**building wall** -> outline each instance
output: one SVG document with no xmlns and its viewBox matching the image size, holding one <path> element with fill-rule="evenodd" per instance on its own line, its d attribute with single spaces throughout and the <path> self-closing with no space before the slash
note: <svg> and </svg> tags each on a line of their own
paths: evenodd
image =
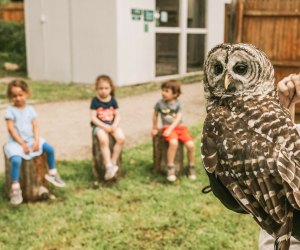
<svg viewBox="0 0 300 250">
<path fill-rule="evenodd" d="M 141 14 L 140 20 L 133 20 L 131 9 L 155 10 L 156 0 L 26 0 L 25 5 L 26 40 L 29 77 L 35 80 L 50 80 L 63 82 L 92 83 L 99 74 L 109 74 L 119 86 L 151 81 L 155 79 L 155 36 L 156 32 L 155 21 L 146 22 Z M 207 0 L 207 24 L 206 51 L 219 43 L 223 42 L 224 34 L 224 3 L 231 0 Z M 185 64 L 186 58 L 182 58 L 181 64 Z M 180 70 L 182 74 L 186 70 Z"/>
<path fill-rule="evenodd" d="M 69 0 L 55 0 L 47 1 L 43 0 L 39 1 L 33 0 L 27 0 L 25 6 L 26 38 L 29 76 L 33 79 L 39 79 L 67 82 L 71 81 L 70 68 L 70 46 L 69 11 Z"/>
<path fill-rule="evenodd" d="M 71 19 L 71 44 L 72 82 L 94 82 L 97 76 L 101 74 L 108 74 L 114 79 L 116 79 L 118 74 L 117 67 L 117 25 L 116 0 L 72 0 L 70 8 L 71 12 L 70 21 Z"/>
<path fill-rule="evenodd" d="M 127 85 L 150 81 L 155 78 L 155 36 L 154 29 L 155 21 L 147 22 L 143 20 L 143 15 L 141 16 L 141 20 L 132 20 L 131 10 L 132 8 L 144 10 L 155 10 L 155 0 L 117 0 L 117 60 L 118 64 L 117 69 L 118 74 L 117 81 L 120 85 Z M 149 27 L 145 30 L 145 25 Z"/>
<path fill-rule="evenodd" d="M 36 79 L 45 79 L 44 76 L 45 61 L 44 54 L 43 29 L 41 23 L 40 16 L 42 12 L 42 8 L 41 3 L 31 4 L 36 0 L 27 0 L 24 7 L 25 15 L 26 19 L 25 20 L 26 41 L 27 61 L 27 66 L 28 74 L 31 78 Z"/>
<path fill-rule="evenodd" d="M 42 24 L 43 28 L 44 45 L 45 63 L 45 79 L 50 80 L 57 80 L 64 82 L 69 82 L 71 79 L 70 71 L 71 67 L 70 48 L 70 28 L 69 12 L 70 12 L 68 0 L 53 0 L 49 1 L 41 1 L 43 6 L 43 14 L 46 22 Z M 58 11 L 58 6 L 60 6 L 60 10 Z"/>
<path fill-rule="evenodd" d="M 229 3 L 232 1 L 230 0 L 207 0 L 208 7 L 207 10 L 207 27 L 208 31 L 207 38 L 207 52 L 212 48 L 218 44 L 224 42 L 225 19 L 225 3 Z"/>
</svg>

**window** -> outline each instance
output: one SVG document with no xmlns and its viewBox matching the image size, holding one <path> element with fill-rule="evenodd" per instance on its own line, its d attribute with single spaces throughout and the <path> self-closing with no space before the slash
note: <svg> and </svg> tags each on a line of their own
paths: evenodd
<svg viewBox="0 0 300 250">
<path fill-rule="evenodd" d="M 163 34 L 157 33 L 156 36 L 156 76 L 160 76 L 176 74 L 178 73 L 178 38 L 179 38 L 178 34 Z"/>
<path fill-rule="evenodd" d="M 206 7 L 205 0 L 188 0 L 188 21 L 187 19 L 188 28 L 205 28 L 206 24 L 205 21 L 206 17 L 205 12 L 206 14 Z"/>
<path fill-rule="evenodd" d="M 187 43 L 187 72 L 192 72 L 202 70 L 205 56 L 205 35 L 201 34 L 188 34 Z"/>
<path fill-rule="evenodd" d="M 183 74 L 202 70 L 206 48 L 206 38 L 207 34 L 206 23 L 206 16 L 207 0 L 156 0 L 156 9 L 158 13 L 156 21 L 156 76 L 172 75 L 177 74 Z"/>
<path fill-rule="evenodd" d="M 160 1 L 156 1 L 156 10 L 159 14 L 159 18 L 156 21 L 156 26 L 159 27 L 178 27 L 179 25 L 179 0 L 158 0 Z"/>
</svg>

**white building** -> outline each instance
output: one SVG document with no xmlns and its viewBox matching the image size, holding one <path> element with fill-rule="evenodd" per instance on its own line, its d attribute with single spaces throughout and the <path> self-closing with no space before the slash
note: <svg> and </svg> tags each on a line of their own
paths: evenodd
<svg viewBox="0 0 300 250">
<path fill-rule="evenodd" d="M 26 37 L 28 76 L 34 80 L 47 80 L 64 82 L 87 83 L 93 83 L 96 77 L 101 74 L 108 74 L 113 78 L 118 86 L 127 85 L 152 81 L 162 76 L 181 75 L 201 70 L 204 58 L 208 50 L 216 44 L 223 42 L 224 36 L 224 9 L 226 0 L 25 0 L 25 9 Z"/>
</svg>

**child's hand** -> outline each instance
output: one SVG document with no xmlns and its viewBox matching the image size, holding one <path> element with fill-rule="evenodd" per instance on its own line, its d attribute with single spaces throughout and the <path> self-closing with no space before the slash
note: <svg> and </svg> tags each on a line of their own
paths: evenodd
<svg viewBox="0 0 300 250">
<path fill-rule="evenodd" d="M 24 143 L 21 145 L 25 154 L 29 154 L 30 152 L 29 148 L 26 143 Z"/>
<path fill-rule="evenodd" d="M 39 141 L 34 141 L 33 146 L 33 152 L 35 152 L 39 150 Z"/>
<path fill-rule="evenodd" d="M 156 136 L 158 133 L 158 129 L 152 129 L 151 133 L 152 137 Z"/>
<path fill-rule="evenodd" d="M 168 128 L 163 132 L 163 136 L 166 137 L 170 135 L 172 131 L 172 130 Z"/>
<path fill-rule="evenodd" d="M 116 131 L 117 130 L 117 126 L 113 124 L 111 127 L 111 131 L 112 133 Z"/>
<path fill-rule="evenodd" d="M 105 132 L 109 133 L 113 132 L 112 126 L 108 125 L 107 125 L 103 128 L 105 131 Z"/>
</svg>

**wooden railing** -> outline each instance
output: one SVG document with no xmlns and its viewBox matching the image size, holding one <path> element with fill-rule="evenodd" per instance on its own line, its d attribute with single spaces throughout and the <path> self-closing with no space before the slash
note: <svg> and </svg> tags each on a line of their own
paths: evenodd
<svg viewBox="0 0 300 250">
<path fill-rule="evenodd" d="M 1 19 L 7 21 L 13 21 L 20 22 L 24 22 L 24 4 L 22 3 L 11 3 L 2 7 L 1 8 Z"/>
</svg>

